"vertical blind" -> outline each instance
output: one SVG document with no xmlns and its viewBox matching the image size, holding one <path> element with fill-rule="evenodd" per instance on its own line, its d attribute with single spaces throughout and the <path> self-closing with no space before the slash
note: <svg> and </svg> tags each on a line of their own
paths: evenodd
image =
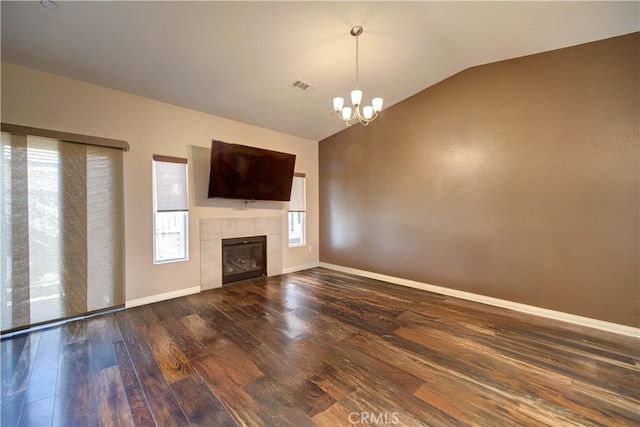
<svg viewBox="0 0 640 427">
<path fill-rule="evenodd" d="M 289 212 L 306 212 L 305 186 L 305 174 L 299 173 L 295 173 L 293 178 L 291 194 L 289 205 Z"/>
<path fill-rule="evenodd" d="M 3 332 L 119 306 L 124 304 L 123 148 L 64 141 L 48 137 L 2 132 L 0 146 L 0 325 Z"/>
</svg>

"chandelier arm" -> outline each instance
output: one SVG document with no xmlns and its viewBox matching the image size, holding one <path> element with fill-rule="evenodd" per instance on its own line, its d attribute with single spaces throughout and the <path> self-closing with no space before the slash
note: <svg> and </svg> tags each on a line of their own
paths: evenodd
<svg viewBox="0 0 640 427">
<path fill-rule="evenodd" d="M 347 120 L 341 117 L 347 126 L 350 126 L 355 123 L 358 122 L 364 126 L 366 126 L 376 118 L 378 114 L 376 113 L 369 119 L 365 119 L 362 114 L 359 107 L 354 106 L 352 114 Z"/>
</svg>

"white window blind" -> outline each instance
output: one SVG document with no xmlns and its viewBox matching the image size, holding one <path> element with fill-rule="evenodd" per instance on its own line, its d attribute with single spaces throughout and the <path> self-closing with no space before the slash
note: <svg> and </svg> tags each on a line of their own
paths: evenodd
<svg viewBox="0 0 640 427">
<path fill-rule="evenodd" d="M 305 212 L 306 210 L 305 174 L 296 173 L 293 178 L 291 194 L 289 206 L 289 212 Z"/>
<path fill-rule="evenodd" d="M 154 156 L 155 166 L 156 209 L 159 212 L 188 211 L 187 167 L 187 159 L 163 156 Z"/>
</svg>

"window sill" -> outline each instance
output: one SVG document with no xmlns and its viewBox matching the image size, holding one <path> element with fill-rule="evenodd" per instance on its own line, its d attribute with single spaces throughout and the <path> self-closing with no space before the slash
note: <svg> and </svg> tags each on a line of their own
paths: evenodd
<svg viewBox="0 0 640 427">
<path fill-rule="evenodd" d="M 158 261 L 159 260 L 154 260 L 154 265 L 171 264 L 171 263 L 184 262 L 189 260 L 188 256 L 187 258 L 173 259 L 168 260 L 164 260 Z"/>
</svg>

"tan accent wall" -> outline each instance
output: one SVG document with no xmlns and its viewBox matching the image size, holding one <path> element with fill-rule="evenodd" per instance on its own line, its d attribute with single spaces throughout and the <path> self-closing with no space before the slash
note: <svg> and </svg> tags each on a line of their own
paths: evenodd
<svg viewBox="0 0 640 427">
<path fill-rule="evenodd" d="M 320 261 L 413 280 L 636 327 L 640 326 L 639 239 L 640 37 L 634 34 L 467 69 L 383 111 L 381 117 L 366 128 L 357 124 L 319 143 L 320 183 Z"/>
</svg>

